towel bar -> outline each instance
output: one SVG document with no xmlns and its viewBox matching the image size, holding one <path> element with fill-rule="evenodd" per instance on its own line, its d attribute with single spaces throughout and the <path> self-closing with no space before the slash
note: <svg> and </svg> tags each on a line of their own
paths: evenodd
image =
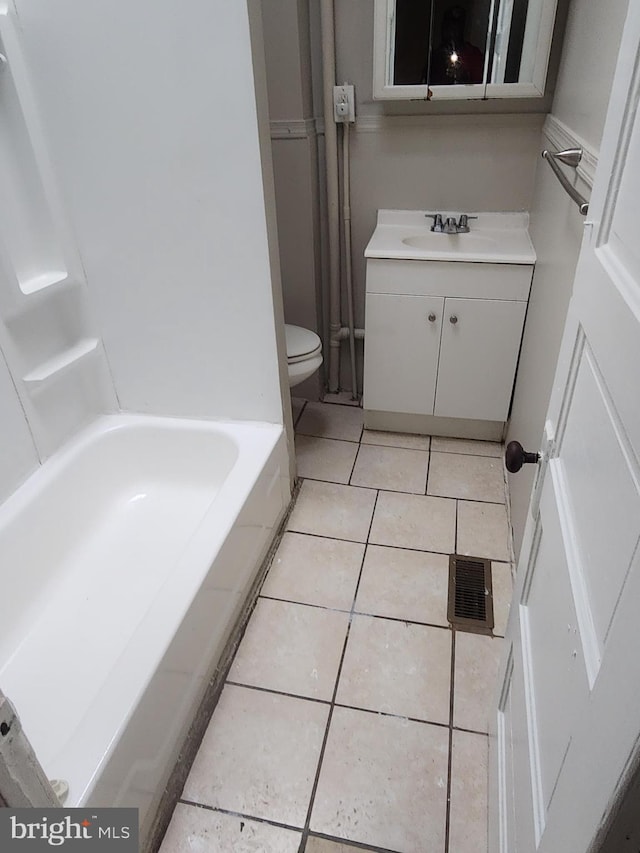
<svg viewBox="0 0 640 853">
<path fill-rule="evenodd" d="M 558 164 L 558 160 L 574 168 L 579 164 L 583 153 L 581 148 L 574 148 L 556 152 L 552 152 L 546 149 L 542 151 L 542 156 L 550 165 L 554 173 L 569 196 L 577 205 L 581 214 L 586 216 L 589 206 L 588 201 L 573 187 L 563 172 Z"/>
</svg>

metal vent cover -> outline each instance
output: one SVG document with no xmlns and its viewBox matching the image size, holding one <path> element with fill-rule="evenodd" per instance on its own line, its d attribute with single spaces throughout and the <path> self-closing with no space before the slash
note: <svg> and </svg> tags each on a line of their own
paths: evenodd
<svg viewBox="0 0 640 853">
<path fill-rule="evenodd" d="M 491 563 L 488 559 L 451 554 L 449 560 L 449 586 L 447 619 L 455 629 L 475 633 L 491 634 L 494 624 L 491 567 Z"/>
</svg>

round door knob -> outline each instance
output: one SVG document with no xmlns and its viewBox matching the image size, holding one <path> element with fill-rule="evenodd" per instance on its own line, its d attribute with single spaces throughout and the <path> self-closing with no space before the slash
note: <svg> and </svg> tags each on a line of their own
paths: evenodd
<svg viewBox="0 0 640 853">
<path fill-rule="evenodd" d="M 429 323 L 430 322 L 435 322 L 437 318 L 435 313 L 430 313 L 428 316 Z"/>
<path fill-rule="evenodd" d="M 451 324 L 455 324 L 454 325 L 458 323 L 458 317 L 455 315 L 451 315 L 449 319 Z"/>
<path fill-rule="evenodd" d="M 540 454 L 536 452 L 526 452 L 518 441 L 512 441 L 507 445 L 505 455 L 505 461 L 507 470 L 511 473 L 517 473 L 522 468 L 523 464 L 538 463 L 540 459 Z"/>
</svg>

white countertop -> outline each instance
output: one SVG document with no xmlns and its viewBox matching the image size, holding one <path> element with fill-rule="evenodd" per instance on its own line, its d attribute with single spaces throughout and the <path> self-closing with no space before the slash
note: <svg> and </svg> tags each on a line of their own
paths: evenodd
<svg viewBox="0 0 640 853">
<path fill-rule="evenodd" d="M 377 226 L 365 250 L 365 258 L 372 258 L 522 264 L 533 265 L 536 260 L 536 255 L 528 233 L 529 215 L 521 212 L 507 213 L 477 213 L 470 211 L 409 211 L 380 209 L 378 213 Z M 426 215 L 440 212 L 444 221 L 451 216 L 458 221 L 461 212 L 478 218 L 469 220 L 470 233 L 450 234 L 431 232 L 433 220 Z"/>
</svg>

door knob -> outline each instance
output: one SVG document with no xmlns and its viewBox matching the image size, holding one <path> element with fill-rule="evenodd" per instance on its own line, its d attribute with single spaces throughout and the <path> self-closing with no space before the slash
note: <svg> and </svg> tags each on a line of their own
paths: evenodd
<svg viewBox="0 0 640 853">
<path fill-rule="evenodd" d="M 429 322 L 433 322 L 432 323 L 436 321 L 436 314 L 434 313 L 430 313 L 428 316 L 428 318 Z"/>
<path fill-rule="evenodd" d="M 451 315 L 449 319 L 450 319 L 450 323 L 455 325 L 458 321 L 458 317 L 455 315 Z"/>
<path fill-rule="evenodd" d="M 523 464 L 534 463 L 538 463 L 540 459 L 540 454 L 536 452 L 526 452 L 518 441 L 512 441 L 507 445 L 505 455 L 505 461 L 507 470 L 511 473 L 517 473 L 522 468 Z"/>
</svg>

